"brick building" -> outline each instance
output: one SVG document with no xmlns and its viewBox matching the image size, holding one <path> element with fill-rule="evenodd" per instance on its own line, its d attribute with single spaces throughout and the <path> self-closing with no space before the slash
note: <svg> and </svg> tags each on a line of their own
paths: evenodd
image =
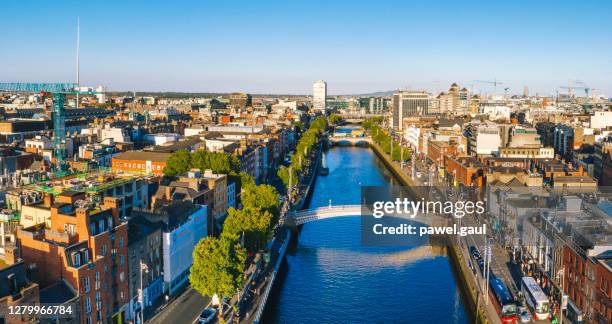
<svg viewBox="0 0 612 324">
<path fill-rule="evenodd" d="M 85 195 L 81 192 L 68 195 L 60 195 L 51 208 L 50 226 L 34 226 L 20 230 L 17 235 L 21 243 L 21 251 L 24 261 L 27 266 L 38 270 L 38 282 L 42 288 L 50 286 L 63 279 L 78 295 L 81 318 L 80 322 L 88 324 L 92 323 L 113 321 L 120 322 L 125 318 L 129 303 L 127 250 L 128 230 L 127 223 L 119 218 L 118 199 L 113 197 L 105 197 L 102 205 L 81 204 Z"/>
</svg>

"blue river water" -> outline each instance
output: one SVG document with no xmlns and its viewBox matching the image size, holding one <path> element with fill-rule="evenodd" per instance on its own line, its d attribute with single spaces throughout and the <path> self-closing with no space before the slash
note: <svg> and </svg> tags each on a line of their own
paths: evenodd
<svg viewBox="0 0 612 324">
<path fill-rule="evenodd" d="M 265 323 L 465 323 L 470 321 L 451 264 L 444 253 L 427 253 L 429 246 L 421 246 L 394 248 L 367 247 L 362 245 L 360 239 L 360 221 L 358 217 L 343 217 L 307 223 L 302 227 L 295 245 L 290 248 L 268 305 L 264 319 Z M 327 162 L 330 172 L 328 176 L 320 176 L 317 180 L 310 203 L 310 208 L 332 204 L 360 204 L 360 185 L 380 186 L 393 185 L 395 181 L 370 149 L 353 147 L 334 147 L 327 152 Z"/>
</svg>

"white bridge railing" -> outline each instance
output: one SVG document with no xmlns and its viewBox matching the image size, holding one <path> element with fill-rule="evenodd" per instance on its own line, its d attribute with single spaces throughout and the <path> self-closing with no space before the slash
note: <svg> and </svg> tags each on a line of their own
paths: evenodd
<svg viewBox="0 0 612 324">
<path fill-rule="evenodd" d="M 295 225 L 301 225 L 307 222 L 322 219 L 334 217 L 349 216 L 357 216 L 361 215 L 361 205 L 340 205 L 338 206 L 333 206 L 316 208 L 307 210 L 303 210 L 289 213 L 287 216 L 292 219 Z"/>
<path fill-rule="evenodd" d="M 361 205 L 339 205 L 335 206 L 322 207 L 305 210 L 295 211 L 287 213 L 287 220 L 294 225 L 301 225 L 307 222 L 336 217 L 353 216 L 361 216 L 363 211 Z M 450 217 L 442 214 L 419 214 L 417 218 L 412 218 L 414 221 L 430 225 L 430 226 L 437 225 L 442 225 L 450 221 Z M 370 215 L 371 211 L 366 211 L 366 215 Z"/>
</svg>

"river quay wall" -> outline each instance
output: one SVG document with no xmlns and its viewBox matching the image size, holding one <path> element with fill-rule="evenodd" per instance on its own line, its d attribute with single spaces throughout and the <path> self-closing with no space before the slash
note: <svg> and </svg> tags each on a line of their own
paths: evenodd
<svg viewBox="0 0 612 324">
<path fill-rule="evenodd" d="M 459 277 L 460 286 L 465 295 L 468 306 L 472 314 L 476 314 L 476 322 L 485 324 L 490 322 L 487 318 L 484 310 L 479 306 L 479 291 L 477 287 L 477 283 L 471 271 L 464 260 L 465 257 L 460 248 L 457 244 L 448 244 L 448 254 L 452 264 Z M 419 199 L 421 196 L 418 190 L 415 189 L 416 185 L 409 176 L 398 167 L 382 149 L 380 146 L 372 141 L 370 145 L 372 149 L 380 160 L 384 163 L 387 168 L 402 185 L 406 186 L 408 191 L 414 198 Z"/>
</svg>

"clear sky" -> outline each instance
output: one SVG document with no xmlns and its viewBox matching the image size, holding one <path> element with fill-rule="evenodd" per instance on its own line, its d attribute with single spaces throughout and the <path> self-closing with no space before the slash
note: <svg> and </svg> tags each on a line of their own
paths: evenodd
<svg viewBox="0 0 612 324">
<path fill-rule="evenodd" d="M 475 79 L 486 80 L 498 79 L 514 93 L 522 93 L 524 86 L 529 86 L 530 93 L 551 94 L 571 79 L 581 80 L 600 93 L 612 96 L 612 1 L 524 1 L 520 0 L 454 1 L 340 1 L 328 0 L 240 1 L 218 0 L 190 1 L 53 1 L 3 0 L 2 5 L 0 56 L 0 81 L 75 81 L 75 44 L 77 15 L 81 20 L 81 84 L 86 85 L 105 85 L 112 90 L 182 91 L 213 92 L 245 91 L 253 93 L 282 93 L 311 94 L 313 80 L 327 80 L 329 94 L 354 94 L 403 88 L 445 90 L 455 81 L 469 88 Z M 474 90 L 491 91 L 491 87 L 476 84 Z"/>
</svg>

